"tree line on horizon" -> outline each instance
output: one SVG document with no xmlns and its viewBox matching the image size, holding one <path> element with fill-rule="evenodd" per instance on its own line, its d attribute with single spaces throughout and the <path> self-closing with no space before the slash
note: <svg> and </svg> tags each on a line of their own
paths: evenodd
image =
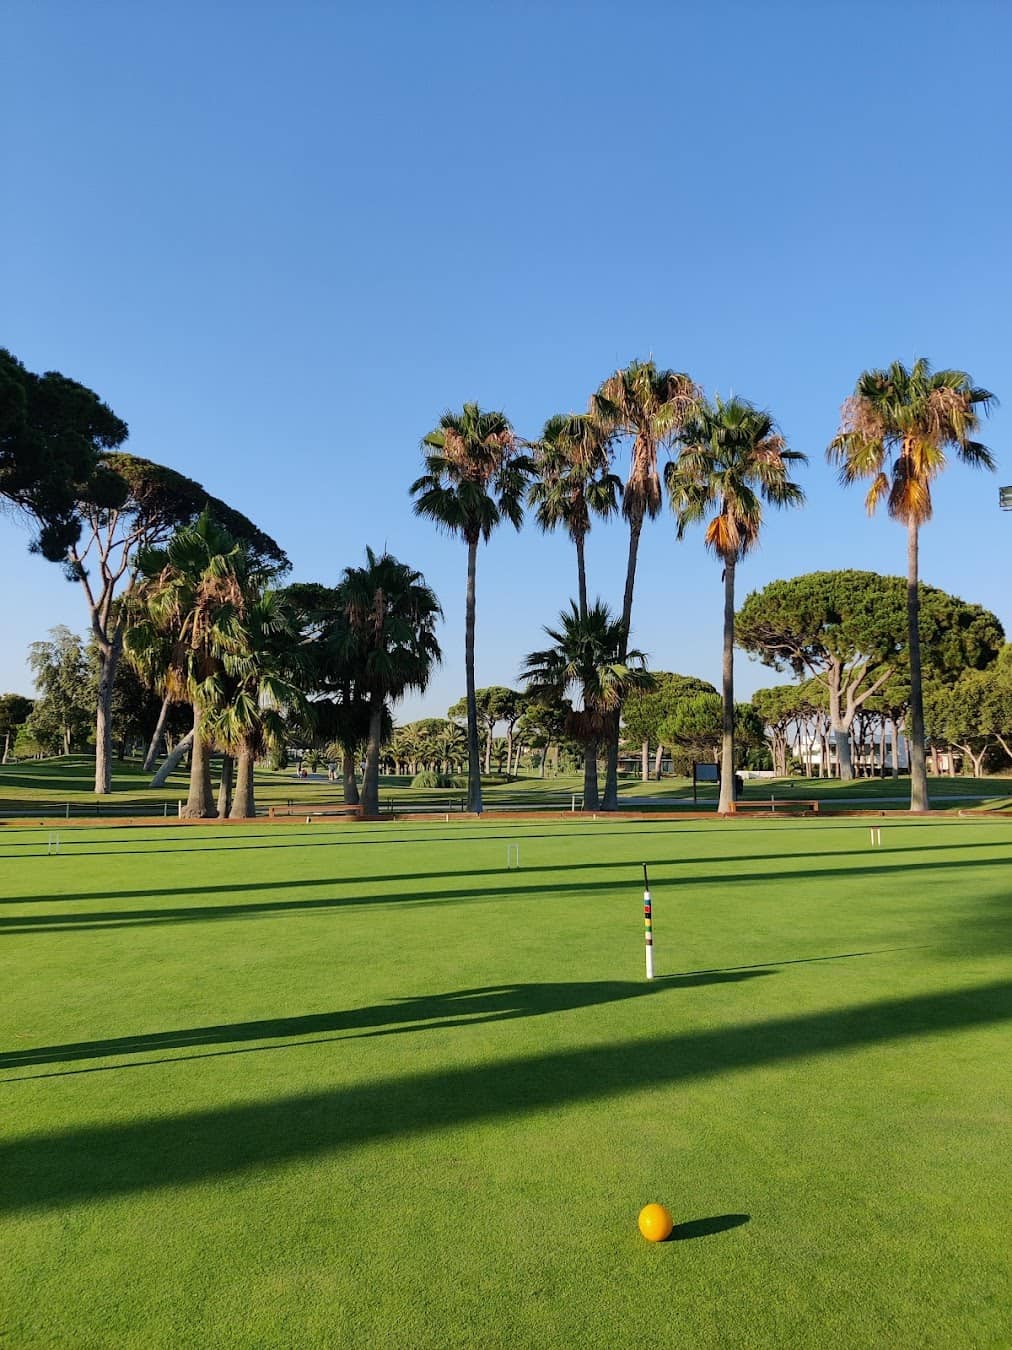
<svg viewBox="0 0 1012 1350">
<path fill-rule="evenodd" d="M 636 361 L 611 376 L 591 395 L 586 412 L 550 417 L 537 440 L 520 438 L 504 414 L 470 405 L 444 415 L 422 442 L 423 472 L 410 486 L 416 513 L 466 544 L 465 696 L 449 716 L 464 722 L 469 810 L 482 810 L 481 782 L 503 714 L 485 725 L 484 757 L 475 669 L 478 547 L 504 522 L 519 530 L 528 507 L 541 530 L 566 529 L 576 550 L 576 595 L 546 630 L 549 645 L 524 657 L 521 668 L 525 705 L 555 716 L 556 736 L 581 747 L 587 808 L 617 808 L 619 748 L 659 686 L 642 652 L 630 646 L 640 536 L 668 499 L 679 540 L 696 524 L 722 569 L 724 625 L 721 689 L 694 690 L 697 720 L 719 717 L 720 811 L 728 810 L 740 748 L 751 741 L 734 695 L 734 645 L 824 691 L 838 772 L 851 777 L 853 726 L 891 699 L 887 715 L 910 742 L 911 809 L 927 809 L 925 696 L 933 723 L 968 741 L 967 720 L 996 720 L 986 672 L 995 667 L 1004 636 L 995 617 L 919 582 L 918 532 L 931 515 L 931 487 L 950 453 L 975 467 L 994 467 L 991 453 L 974 437 L 994 398 L 962 371 L 934 371 L 922 361 L 863 373 L 843 409 L 840 431 L 827 452 L 846 484 L 869 478 L 868 511 L 882 502 L 907 531 L 907 580 L 866 573 L 832 573 L 773 583 L 736 610 L 736 573 L 761 536 L 764 507 L 799 507 L 804 493 L 791 474 L 807 457 L 787 445 L 770 413 L 740 398 L 709 400 L 688 375 Z M 370 814 L 377 809 L 380 758 L 393 744 L 392 708 L 408 689 L 423 691 L 442 654 L 434 631 L 442 609 L 420 571 L 367 549 L 365 567 L 347 567 L 336 585 L 284 584 L 288 555 L 252 522 L 186 476 L 122 450 L 128 429 L 93 392 L 58 374 L 33 375 L 8 352 L 0 352 L 0 494 L 36 523 L 32 549 L 59 564 L 85 595 L 90 629 L 87 655 L 94 698 L 95 791 L 109 792 L 115 693 L 132 677 L 157 713 L 146 762 L 152 763 L 175 711 L 188 708 L 191 724 L 173 752 L 191 751 L 190 815 L 253 812 L 253 765 L 293 738 L 340 748 L 346 797 L 357 796 L 356 764 L 362 755 L 362 802 Z M 586 545 L 593 521 L 622 513 L 630 541 L 619 615 L 589 594 Z M 210 753 L 224 752 L 223 778 L 217 803 L 210 792 Z M 768 698 L 764 726 L 775 751 L 781 718 Z M 829 650 L 828 629 L 851 655 Z M 515 759 L 510 725 L 507 767 Z M 614 471 L 627 452 L 625 478 Z M 962 679 L 960 713 L 952 700 Z"/>
</svg>

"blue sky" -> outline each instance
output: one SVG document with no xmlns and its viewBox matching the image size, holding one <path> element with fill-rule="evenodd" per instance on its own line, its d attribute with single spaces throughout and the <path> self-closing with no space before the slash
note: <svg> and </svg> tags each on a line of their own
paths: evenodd
<svg viewBox="0 0 1012 1350">
<path fill-rule="evenodd" d="M 444 710 L 463 690 L 464 547 L 413 518 L 406 487 L 420 469 L 419 440 L 444 410 L 470 400 L 505 410 L 522 434 L 535 435 L 548 414 L 578 408 L 615 367 L 638 355 L 690 373 L 711 392 L 736 392 L 772 409 L 793 446 L 810 454 L 807 509 L 770 518 L 762 550 L 739 569 L 740 596 L 774 577 L 845 566 L 902 572 L 904 533 L 887 519 L 865 520 L 860 491 L 842 492 L 822 455 L 860 370 L 919 355 L 966 369 L 1007 401 L 986 430 L 1001 465 L 997 478 L 954 467 L 940 485 L 922 549 L 923 579 L 992 608 L 1012 632 L 1009 568 L 1012 517 L 997 514 L 997 484 L 1012 481 L 1012 269 L 1009 262 L 1012 10 L 1000 3 L 616 4 L 80 4 L 20 1 L 6 8 L 1 104 L 6 130 L 1 340 L 34 369 L 58 369 L 94 387 L 131 426 L 130 449 L 188 472 L 252 517 L 289 549 L 296 578 L 331 581 L 371 543 L 422 569 L 445 605 L 444 664 L 425 698 L 401 706 L 398 719 Z M 716 679 L 720 660 L 721 576 L 697 534 L 679 545 L 666 515 L 643 532 L 633 635 L 655 666 Z M 571 546 L 528 529 L 495 537 L 479 559 L 478 682 L 507 683 L 576 586 Z M 57 621 L 84 630 L 83 600 L 55 566 L 28 555 L 24 530 L 1 520 L 0 553 L 6 591 L 0 687 L 28 690 L 24 649 Z M 591 590 L 620 605 L 626 540 L 619 524 L 596 527 L 588 545 Z M 742 694 L 778 677 L 738 656 Z"/>
</svg>

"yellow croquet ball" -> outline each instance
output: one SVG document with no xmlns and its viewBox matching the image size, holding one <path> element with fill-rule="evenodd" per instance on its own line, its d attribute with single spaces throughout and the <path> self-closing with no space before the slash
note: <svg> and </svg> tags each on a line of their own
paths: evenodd
<svg viewBox="0 0 1012 1350">
<path fill-rule="evenodd" d="M 638 1225 L 641 1233 L 646 1240 L 653 1242 L 663 1241 L 669 1237 L 673 1229 L 673 1219 L 666 1207 L 657 1203 L 649 1203 L 641 1210 L 638 1219 Z"/>
</svg>

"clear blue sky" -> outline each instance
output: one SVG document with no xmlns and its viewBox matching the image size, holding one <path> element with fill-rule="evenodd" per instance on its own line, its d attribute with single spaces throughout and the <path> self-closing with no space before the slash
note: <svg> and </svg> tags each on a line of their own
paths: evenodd
<svg viewBox="0 0 1012 1350">
<path fill-rule="evenodd" d="M 5 7 L 1 104 L 6 131 L 1 340 L 34 369 L 58 369 L 96 388 L 131 427 L 130 449 L 188 472 L 254 518 L 289 549 L 297 578 L 332 581 L 372 543 L 421 568 L 445 604 L 444 665 L 427 696 L 397 714 L 440 713 L 463 692 L 464 549 L 413 518 L 406 486 L 420 469 L 418 442 L 444 408 L 472 400 L 504 410 L 527 436 L 552 412 L 581 408 L 604 376 L 637 355 L 689 372 L 710 391 L 736 392 L 772 408 L 792 444 L 810 455 L 807 509 L 770 519 L 763 549 L 739 570 L 741 595 L 774 577 L 845 566 L 902 572 L 904 534 L 884 518 L 866 521 L 859 491 L 841 492 L 822 457 L 844 399 L 862 368 L 926 354 L 938 365 L 960 365 L 1007 400 L 985 435 L 1000 457 L 997 478 L 955 467 L 937 490 L 936 519 L 923 533 L 923 579 L 993 608 L 1011 631 L 1012 516 L 997 513 L 997 484 L 1012 481 L 1012 269 L 1009 257 L 1012 9 L 1003 3 L 689 4 L 84 4 L 17 1 Z M 721 577 L 696 534 L 679 546 L 666 516 L 644 532 L 633 636 L 657 667 L 717 678 L 720 648 Z M 576 588 L 571 546 L 530 529 L 496 537 L 479 558 L 478 683 L 513 683 L 519 659 Z M 26 553 L 26 533 L 0 520 L 0 564 L 6 579 L 0 687 L 28 690 L 24 648 L 57 621 L 84 630 L 83 600 L 56 567 Z M 588 546 L 591 589 L 619 605 L 626 537 L 620 525 L 596 528 Z M 741 693 L 777 678 L 738 656 Z"/>
</svg>

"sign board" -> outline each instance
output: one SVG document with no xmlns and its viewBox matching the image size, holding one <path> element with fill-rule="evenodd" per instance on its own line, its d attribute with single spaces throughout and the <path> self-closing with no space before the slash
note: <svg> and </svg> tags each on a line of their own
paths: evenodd
<svg viewBox="0 0 1012 1350">
<path fill-rule="evenodd" d="M 719 765 L 713 763 L 699 763 L 693 762 L 693 801 L 697 802 L 697 785 L 702 782 L 709 783 L 718 783 L 720 779 Z"/>
</svg>

